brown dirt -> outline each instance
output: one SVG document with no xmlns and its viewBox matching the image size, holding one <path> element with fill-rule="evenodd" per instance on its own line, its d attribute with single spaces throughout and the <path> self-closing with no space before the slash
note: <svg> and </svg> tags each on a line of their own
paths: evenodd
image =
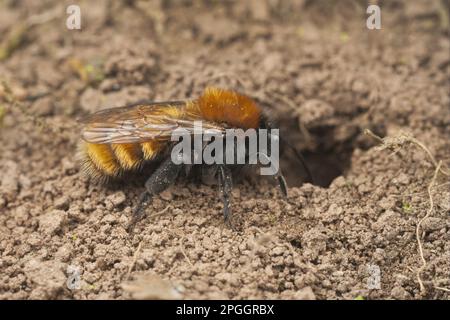
<svg viewBox="0 0 450 320">
<path fill-rule="evenodd" d="M 378 142 L 362 133 L 366 127 L 382 136 L 408 131 L 425 144 L 437 159 L 450 166 L 449 49 L 448 1 L 382 1 L 382 30 L 370 31 L 365 28 L 365 1 L 291 1 L 243 1 L 218 4 L 200 1 L 182 1 L 180 5 L 159 1 L 81 1 L 83 31 L 72 31 L 65 29 L 65 8 L 48 1 L 1 1 L 0 20 L 1 48 L 6 55 L 0 63 L 2 112 L 0 176 L 0 299 L 101 299 L 145 298 L 242 299 L 254 298 L 297 299 L 354 299 L 361 296 L 367 299 L 449 299 L 450 279 L 450 194 L 447 176 L 439 175 L 432 193 L 435 207 L 420 229 L 426 267 L 420 272 L 426 290 L 421 292 L 416 273 L 422 265 L 415 234 L 417 222 L 426 214 L 429 204 L 427 189 L 435 169 L 423 151 L 409 144 L 394 154 L 373 148 Z M 302 171 L 288 153 L 283 164 L 291 189 L 286 201 L 269 182 L 255 177 L 234 185 L 232 209 L 240 230 L 233 231 L 224 226 L 217 189 L 183 180 L 153 200 L 146 219 L 139 223 L 131 236 L 125 230 L 143 183 L 139 182 L 106 187 L 89 182 L 78 170 L 74 157 L 80 132 L 75 119 L 91 111 L 144 99 L 165 100 L 196 97 L 209 84 L 240 90 L 256 98 L 294 144 L 304 152 L 317 178 L 317 185 L 301 184 Z M 367 289 L 368 265 L 380 267 L 381 289 Z M 70 290 L 65 284 L 76 268 L 81 272 L 80 289 Z"/>
</svg>

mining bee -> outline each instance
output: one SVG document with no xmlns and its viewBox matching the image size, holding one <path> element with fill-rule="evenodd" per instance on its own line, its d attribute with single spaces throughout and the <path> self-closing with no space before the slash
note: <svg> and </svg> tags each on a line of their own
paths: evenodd
<svg viewBox="0 0 450 320">
<path fill-rule="evenodd" d="M 223 213 L 226 224 L 230 224 L 230 198 L 232 186 L 232 176 L 241 169 L 242 165 L 214 164 L 199 164 L 187 165 L 174 163 L 169 153 L 174 146 L 171 137 L 174 131 L 181 128 L 192 132 L 194 122 L 201 121 L 203 130 L 212 130 L 223 133 L 229 128 L 252 129 L 270 128 L 269 123 L 256 102 L 250 98 L 234 91 L 215 88 L 206 88 L 202 95 L 196 100 L 138 103 L 133 105 L 102 110 L 83 119 L 82 140 L 79 146 L 79 154 L 82 170 L 89 176 L 97 180 L 105 181 L 126 176 L 132 172 L 143 172 L 144 164 L 153 163 L 158 165 L 145 183 L 145 190 L 140 196 L 139 201 L 134 210 L 130 229 L 142 218 L 144 209 L 151 197 L 161 192 L 174 183 L 184 166 L 186 172 L 208 172 L 218 183 L 223 205 Z M 275 177 L 283 194 L 287 197 L 287 186 L 283 176 L 279 170 Z M 300 153 L 296 153 L 310 177 L 312 177 Z"/>
</svg>

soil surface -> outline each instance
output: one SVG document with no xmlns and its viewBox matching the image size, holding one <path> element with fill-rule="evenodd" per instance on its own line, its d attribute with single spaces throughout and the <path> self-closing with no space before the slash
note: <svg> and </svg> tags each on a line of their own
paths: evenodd
<svg viewBox="0 0 450 320">
<path fill-rule="evenodd" d="M 378 1 L 382 15 L 382 30 L 366 29 L 366 1 L 233 1 L 222 3 L 203 1 L 80 1 L 82 31 L 66 29 L 66 8 L 61 1 L 1 1 L 0 2 L 0 143 L 0 299 L 138 299 L 153 298 L 214 299 L 450 299 L 450 178 L 445 172 L 450 164 L 450 57 L 448 1 Z M 234 183 L 232 207 L 235 231 L 223 223 L 221 202 L 216 188 L 182 179 L 153 200 L 144 218 L 130 235 L 126 229 L 146 178 L 106 186 L 93 183 L 80 172 L 75 156 L 81 129 L 76 119 L 102 108 L 125 105 L 142 99 L 161 100 L 196 98 L 208 84 L 238 90 L 255 98 L 294 146 L 303 152 L 315 176 L 315 184 L 304 183 L 304 170 L 288 151 L 283 156 L 283 170 L 290 186 L 288 198 L 284 199 L 272 181 L 252 175 Z M 417 144 L 402 140 L 401 131 L 421 142 L 442 165 L 431 188 L 432 210 L 428 190 L 437 166 Z M 393 150 L 379 148 L 379 141 L 363 133 L 365 129 L 393 139 Z M 423 250 L 422 258 L 415 231 L 420 220 L 428 214 L 417 230 Z"/>
</svg>

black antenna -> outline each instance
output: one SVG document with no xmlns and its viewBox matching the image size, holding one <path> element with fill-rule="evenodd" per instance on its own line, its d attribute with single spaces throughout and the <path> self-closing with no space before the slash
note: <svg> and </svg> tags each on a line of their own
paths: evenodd
<svg viewBox="0 0 450 320">
<path fill-rule="evenodd" d="M 314 185 L 314 181 L 313 176 L 309 167 L 307 164 L 305 159 L 301 153 L 286 140 L 285 139 L 281 139 L 281 136 L 278 136 L 280 140 L 280 142 L 286 145 L 293 151 L 295 155 L 306 171 L 308 180 Z M 262 119 L 263 128 L 272 129 L 272 126 L 270 122 L 266 119 Z"/>
<path fill-rule="evenodd" d="M 300 151 L 299 151 L 288 142 L 284 139 L 282 141 L 280 136 L 280 141 L 288 146 L 294 153 L 303 167 L 304 167 L 308 177 L 309 183 L 310 181 L 313 185 L 314 183 L 314 181 L 313 176 L 309 167 L 304 157 L 301 153 Z"/>
</svg>

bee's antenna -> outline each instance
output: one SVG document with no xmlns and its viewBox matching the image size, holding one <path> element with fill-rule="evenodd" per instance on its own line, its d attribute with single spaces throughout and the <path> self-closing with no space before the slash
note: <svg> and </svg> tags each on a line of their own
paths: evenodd
<svg viewBox="0 0 450 320">
<path fill-rule="evenodd" d="M 285 139 L 281 139 L 281 137 L 280 136 L 280 141 L 289 147 L 294 153 L 299 161 L 305 169 L 306 172 L 308 177 L 309 183 L 310 181 L 313 185 L 314 183 L 314 179 L 311 171 L 304 157 L 300 151 L 299 151 L 294 147 L 287 141 Z"/>
<path fill-rule="evenodd" d="M 279 135 L 280 142 L 288 146 L 294 153 L 297 158 L 304 168 L 306 172 L 308 180 L 308 181 L 314 184 L 314 179 L 311 171 L 305 159 L 302 154 L 285 139 L 284 138 L 282 139 Z M 263 119 L 262 123 L 265 128 L 271 129 L 272 127 L 271 123 L 265 119 Z"/>
</svg>

